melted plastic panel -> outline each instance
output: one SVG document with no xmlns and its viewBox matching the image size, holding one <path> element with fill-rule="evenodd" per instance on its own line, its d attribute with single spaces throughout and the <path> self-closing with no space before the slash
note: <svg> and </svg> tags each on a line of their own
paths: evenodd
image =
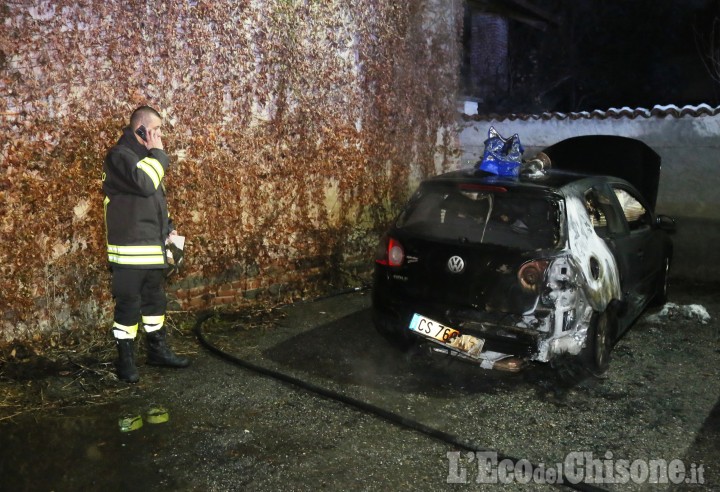
<svg viewBox="0 0 720 492">
<path fill-rule="evenodd" d="M 538 327 L 542 331 L 549 332 L 550 336 L 540 342 L 535 360 L 546 362 L 555 356 L 564 353 L 576 355 L 583 349 L 594 310 L 602 313 L 613 298 L 621 298 L 619 276 L 615 258 L 603 240 L 596 235 L 590 218 L 583 202 L 579 198 L 571 197 L 566 200 L 568 223 L 568 237 L 570 253 L 567 257 L 557 258 L 550 264 L 546 273 L 546 289 L 541 299 L 543 304 L 550 307 L 551 312 Z"/>
<path fill-rule="evenodd" d="M 621 298 L 619 275 L 618 268 L 614 256 L 603 240 L 596 235 L 584 204 L 578 197 L 568 197 L 566 201 L 568 224 L 568 237 L 570 249 L 576 265 L 583 277 L 583 283 L 588 300 L 593 309 L 599 312 L 603 312 L 611 300 Z"/>
<path fill-rule="evenodd" d="M 535 305 L 522 316 L 522 320 L 514 326 L 522 330 L 532 329 L 542 334 L 539 339 L 537 349 L 530 358 L 542 362 L 547 362 L 557 355 L 564 353 L 577 354 L 581 351 L 585 343 L 589 326 L 593 315 L 593 309 L 587 297 L 584 276 L 575 258 L 568 254 L 551 259 L 545 272 L 544 285 Z"/>
<path fill-rule="evenodd" d="M 585 345 L 588 331 L 594 311 L 603 312 L 611 300 L 621 296 L 618 269 L 614 256 L 603 240 L 596 235 L 590 217 L 582 200 L 575 197 L 569 197 L 566 201 L 569 255 L 555 258 L 548 266 L 545 276 L 545 286 L 537 306 L 524 315 L 524 324 L 548 335 L 539 342 L 538 349 L 532 359 L 545 362 L 562 353 L 577 355 Z"/>
<path fill-rule="evenodd" d="M 540 299 L 542 305 L 548 307 L 550 311 L 545 317 L 538 317 L 539 311 L 528 313 L 527 318 L 535 318 L 535 326 L 540 331 L 545 332 L 549 335 L 540 341 L 537 352 L 533 359 L 538 361 L 547 362 L 555 355 L 563 353 L 578 354 L 583 347 L 586 337 L 593 310 L 589 303 L 585 293 L 583 277 L 575 261 L 569 255 L 553 259 L 546 272 L 546 287 Z"/>
<path fill-rule="evenodd" d="M 521 332 L 535 330 L 541 334 L 537 347 L 530 359 L 542 362 L 548 362 L 556 356 L 564 353 L 578 355 L 585 345 L 588 331 L 594 311 L 586 294 L 587 288 L 584 275 L 576 259 L 568 251 L 566 255 L 559 256 L 550 260 L 546 269 L 542 291 L 538 296 L 535 305 L 522 315 L 522 319 L 513 326 Z M 486 351 L 479 354 L 482 367 L 490 369 L 498 362 L 512 356 L 507 354 Z M 493 330 L 494 334 L 513 333 L 511 329 L 505 330 L 498 328 Z"/>
</svg>

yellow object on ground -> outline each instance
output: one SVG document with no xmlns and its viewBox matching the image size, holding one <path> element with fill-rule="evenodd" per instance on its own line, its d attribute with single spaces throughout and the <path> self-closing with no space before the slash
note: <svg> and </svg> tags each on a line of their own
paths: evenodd
<svg viewBox="0 0 720 492">
<path fill-rule="evenodd" d="M 164 407 L 157 405 L 153 405 L 148 409 L 146 416 L 146 421 L 150 424 L 157 424 L 166 423 L 169 419 L 169 415 L 168 411 Z"/>
</svg>

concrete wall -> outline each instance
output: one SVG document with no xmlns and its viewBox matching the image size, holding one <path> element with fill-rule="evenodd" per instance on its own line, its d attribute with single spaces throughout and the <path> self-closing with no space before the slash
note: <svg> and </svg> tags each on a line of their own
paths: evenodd
<svg viewBox="0 0 720 492">
<path fill-rule="evenodd" d="M 677 223 L 677 232 L 674 237 L 675 253 L 672 275 L 676 277 L 716 281 L 720 272 L 720 152 L 720 115 L 699 114 L 676 117 L 672 112 L 661 111 L 662 116 L 638 116 L 636 112 L 627 112 L 633 116 L 613 118 L 601 112 L 584 118 L 556 116 L 548 118 L 506 119 L 491 119 L 485 120 L 465 118 L 459 136 L 462 151 L 461 166 L 470 168 L 481 158 L 488 129 L 493 125 L 503 137 L 518 133 L 525 148 L 525 158 L 529 158 L 539 150 L 561 140 L 575 136 L 591 134 L 618 135 L 640 139 L 650 146 L 662 157 L 662 169 L 656 212 L 673 216 Z"/>
</svg>

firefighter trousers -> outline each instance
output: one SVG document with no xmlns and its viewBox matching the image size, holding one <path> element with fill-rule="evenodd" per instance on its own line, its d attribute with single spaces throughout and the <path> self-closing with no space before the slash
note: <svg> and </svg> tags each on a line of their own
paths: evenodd
<svg viewBox="0 0 720 492">
<path fill-rule="evenodd" d="M 118 339 L 134 339 L 137 334 L 139 322 L 142 322 L 146 333 L 161 329 L 164 323 L 167 300 L 164 288 L 165 280 L 165 269 L 132 269 L 113 266 L 112 271 L 112 295 L 115 302 L 113 332 L 114 337 Z"/>
</svg>

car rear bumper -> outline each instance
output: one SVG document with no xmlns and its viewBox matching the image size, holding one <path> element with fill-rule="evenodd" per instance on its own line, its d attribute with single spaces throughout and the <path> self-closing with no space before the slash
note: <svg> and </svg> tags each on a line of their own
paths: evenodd
<svg viewBox="0 0 720 492">
<path fill-rule="evenodd" d="M 466 310 L 454 309 L 443 306 L 424 304 L 422 306 L 405 303 L 394 303 L 385 299 L 379 299 L 373 296 L 373 319 L 378 330 L 394 338 L 428 345 L 429 351 L 434 355 L 447 355 L 469 360 L 478 363 L 487 369 L 519 370 L 523 361 L 536 359 L 541 342 L 548 336 L 532 328 L 519 326 L 524 322 L 522 316 L 497 313 L 485 313 L 478 311 L 469 314 Z M 411 318 L 417 313 L 459 330 L 463 334 L 483 339 L 484 343 L 480 359 L 469 357 L 447 345 L 424 337 L 409 329 Z"/>
</svg>

